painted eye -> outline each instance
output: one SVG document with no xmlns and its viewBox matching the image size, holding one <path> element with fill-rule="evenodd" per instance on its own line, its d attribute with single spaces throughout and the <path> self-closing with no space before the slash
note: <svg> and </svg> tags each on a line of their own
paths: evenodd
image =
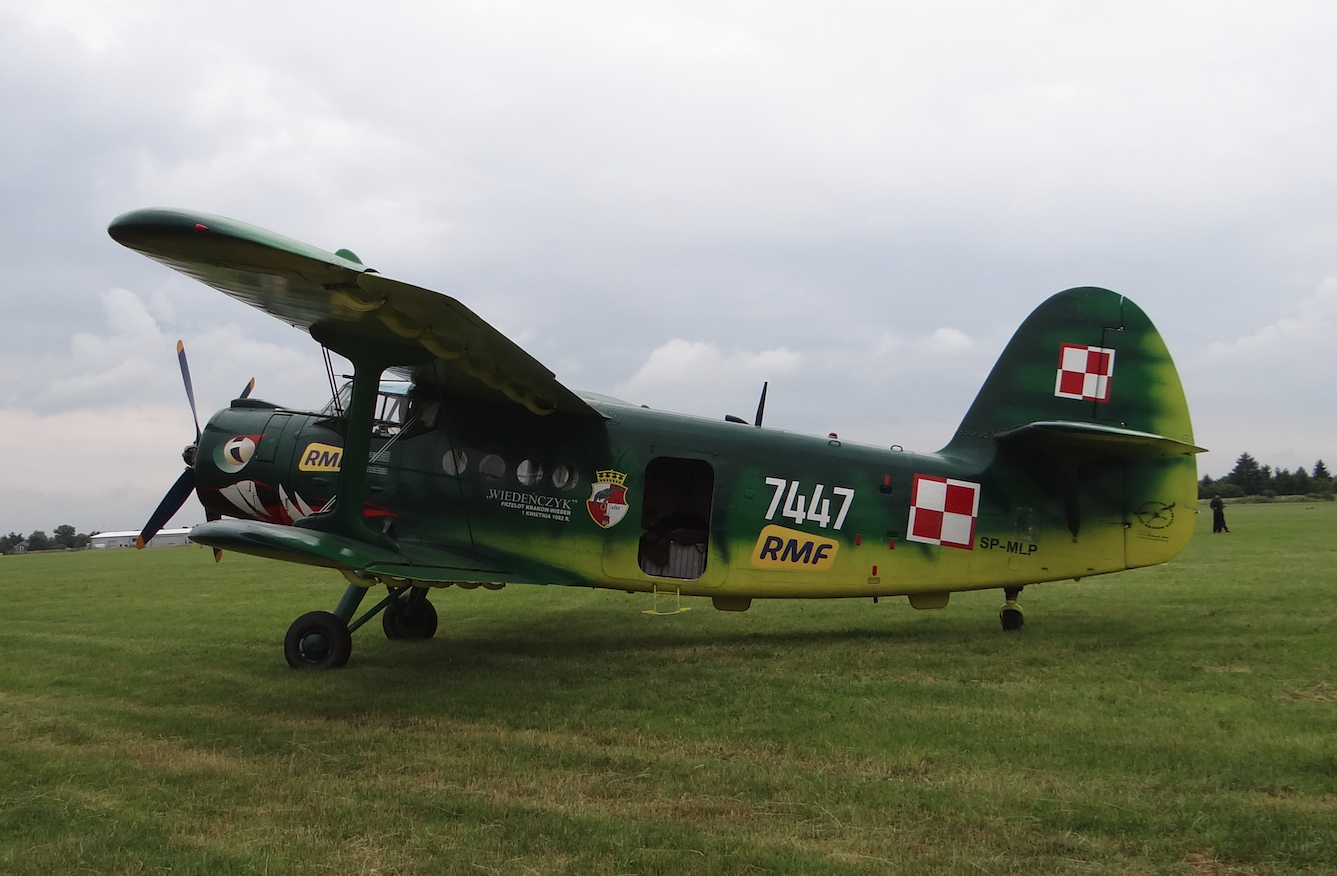
<svg viewBox="0 0 1337 876">
<path fill-rule="evenodd" d="M 254 451 L 254 443 L 248 438 L 241 438 L 239 439 L 232 439 L 225 447 L 225 453 L 229 459 L 237 464 L 244 464 L 249 461 Z"/>
<path fill-rule="evenodd" d="M 234 436 L 226 441 L 220 448 L 215 458 L 217 463 L 222 470 L 232 473 L 239 471 L 250 461 L 256 451 L 256 441 L 254 436 Z"/>
</svg>

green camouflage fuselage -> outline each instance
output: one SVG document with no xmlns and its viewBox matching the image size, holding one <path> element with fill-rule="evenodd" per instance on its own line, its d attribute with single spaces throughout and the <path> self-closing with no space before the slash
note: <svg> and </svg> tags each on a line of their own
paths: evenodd
<svg viewBox="0 0 1337 876">
<path fill-rule="evenodd" d="M 1196 474 L 1188 412 L 1175 370 L 1157 331 L 1133 303 L 1103 289 L 1062 292 L 1037 310 L 1012 339 L 954 439 L 939 453 L 915 453 L 655 411 L 585 395 L 602 418 L 535 414 L 519 406 L 410 393 L 410 408 L 432 411 L 429 425 L 414 420 L 393 440 L 373 439 L 363 518 L 397 546 L 400 557 L 357 557 L 327 539 L 294 551 L 252 544 L 250 552 L 419 581 L 563 584 L 720 597 L 843 597 L 933 593 L 1014 586 L 1111 572 L 1165 561 L 1183 549 L 1195 527 Z M 241 402 L 215 416 L 206 428 L 196 466 L 200 497 L 213 513 L 286 523 L 319 510 L 335 493 L 344 420 Z M 1060 353 L 1065 346 L 1115 351 L 1103 400 L 1063 396 Z M 219 468 L 227 443 L 251 435 L 254 451 L 241 467 Z M 249 480 L 255 500 L 240 502 L 223 491 Z M 235 540 L 218 546 L 248 550 Z"/>
</svg>

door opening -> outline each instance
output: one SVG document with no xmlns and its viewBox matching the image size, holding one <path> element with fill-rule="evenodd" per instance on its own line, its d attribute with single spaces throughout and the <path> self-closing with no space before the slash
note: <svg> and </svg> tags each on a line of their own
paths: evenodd
<svg viewBox="0 0 1337 876">
<path fill-rule="evenodd" d="M 708 550 L 708 536 L 714 476 L 712 467 L 704 460 L 662 457 L 651 460 L 646 469 L 641 525 L 644 532 L 639 541 L 638 560 L 641 570 L 650 576 L 690 580 L 699 578 L 705 573 Z"/>
</svg>

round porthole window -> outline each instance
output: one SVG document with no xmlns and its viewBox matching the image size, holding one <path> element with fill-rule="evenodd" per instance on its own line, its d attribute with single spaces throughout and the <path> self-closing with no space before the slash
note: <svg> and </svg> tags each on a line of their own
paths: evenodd
<svg viewBox="0 0 1337 876">
<path fill-rule="evenodd" d="M 577 472 L 573 467 L 562 465 L 553 470 L 552 479 L 554 487 L 560 490 L 568 491 L 574 489 L 578 483 L 578 476 Z"/>
<path fill-rule="evenodd" d="M 544 471 L 542 465 L 535 461 L 530 459 L 525 459 L 519 463 L 516 469 L 516 476 L 518 481 L 525 486 L 533 486 L 543 479 Z"/>
<path fill-rule="evenodd" d="M 468 460 L 467 455 L 461 450 L 454 450 L 446 453 L 442 459 L 442 466 L 445 473 L 452 476 L 457 476 L 461 474 L 467 466 Z"/>
<path fill-rule="evenodd" d="M 502 478 L 505 474 L 506 470 L 506 465 L 502 457 L 497 454 L 487 454 L 481 460 L 479 464 L 479 471 L 484 477 L 496 479 Z"/>
</svg>

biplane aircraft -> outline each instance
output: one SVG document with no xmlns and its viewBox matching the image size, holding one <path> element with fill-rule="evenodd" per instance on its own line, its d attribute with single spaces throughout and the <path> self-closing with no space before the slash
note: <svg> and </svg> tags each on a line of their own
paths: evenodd
<svg viewBox="0 0 1337 876">
<path fill-rule="evenodd" d="M 1168 561 L 1186 545 L 1196 525 L 1196 447 L 1180 378 L 1158 331 L 1134 302 L 1103 288 L 1070 288 L 1041 303 L 1013 336 L 948 445 L 934 453 L 915 453 L 762 427 L 765 392 L 753 423 L 734 416 L 719 421 L 652 410 L 604 396 L 572 392 L 541 364 L 454 298 L 382 276 L 345 249 L 332 253 L 220 216 L 151 208 L 124 214 L 108 227 L 114 240 L 308 332 L 318 343 L 350 360 L 355 373 L 323 411 L 299 411 L 243 395 L 212 416 L 183 454 L 187 467 L 141 533 L 145 542 L 196 492 L 208 519 L 190 538 L 212 548 L 337 569 L 348 585 L 333 612 L 313 611 L 295 620 L 285 637 L 285 656 L 294 668 L 337 668 L 349 660 L 352 632 L 379 613 L 389 639 L 431 638 L 438 624 L 429 589 L 449 586 L 497 588 L 512 583 L 581 586 L 710 599 L 717 610 L 744 611 L 758 598 L 906 597 L 915 609 L 943 609 L 953 591 L 1003 589 L 1002 628 L 1023 626 L 1018 596 L 1027 584 L 1103 574 Z M 374 587 L 386 595 L 359 616 L 365 594 Z M 193 412 L 195 405 L 183 351 L 178 348 Z"/>
</svg>

